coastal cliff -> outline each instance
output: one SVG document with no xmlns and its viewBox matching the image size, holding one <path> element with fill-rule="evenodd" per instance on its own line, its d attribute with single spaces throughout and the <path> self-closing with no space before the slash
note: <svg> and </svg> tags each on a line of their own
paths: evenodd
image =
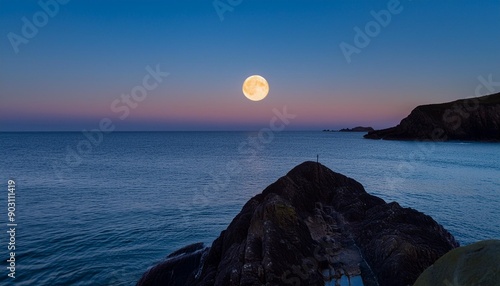
<svg viewBox="0 0 500 286">
<path fill-rule="evenodd" d="M 404 208 L 395 202 L 389 203 L 366 192 L 361 184 L 318 163 L 306 162 L 295 167 L 286 175 L 249 200 L 230 224 L 213 243 L 211 247 L 205 247 L 201 244 L 190 245 L 173 253 L 163 262 L 148 270 L 138 282 L 137 286 L 156 285 L 211 285 L 323 285 L 340 281 L 362 281 L 363 285 L 411 285 L 423 271 L 445 253 L 459 246 L 452 235 L 429 216 L 410 208 Z"/>
<path fill-rule="evenodd" d="M 452 140 L 471 141 L 500 141 L 500 93 L 479 97 L 459 100 L 451 102 L 439 104 L 422 105 L 417 107 L 395 127 L 370 132 L 363 137 L 370 139 L 403 140 L 421 140 L 444 141 Z"/>
</svg>

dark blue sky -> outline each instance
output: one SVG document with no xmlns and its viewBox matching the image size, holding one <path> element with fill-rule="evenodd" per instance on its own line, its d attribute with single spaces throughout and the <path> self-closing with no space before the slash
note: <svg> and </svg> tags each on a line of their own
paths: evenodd
<svg viewBox="0 0 500 286">
<path fill-rule="evenodd" d="M 54 1 L 14 1 L 0 0 L 0 130 L 76 130 L 94 128 L 103 117 L 111 118 L 119 130 L 224 130 L 257 129 L 265 126 L 273 115 L 272 109 L 286 107 L 297 116 L 289 126 L 289 130 L 351 127 L 359 124 L 385 127 L 397 123 L 418 104 L 441 102 L 474 95 L 479 76 L 491 76 L 500 82 L 500 1 L 265 1 L 218 1 L 219 5 L 242 2 L 220 16 L 212 1 L 70 1 L 64 5 Z M 112 108 L 113 102 L 142 84 L 144 76 L 148 74 L 147 66 L 169 73 L 122 119 L 116 109 L 123 105 L 121 101 Z M 355 46 L 356 26 L 364 31 L 367 24 L 375 20 L 373 15 L 389 7 L 397 7 L 390 20 L 376 30 L 368 45 L 361 48 L 347 60 L 340 47 L 341 43 Z M 271 87 L 269 97 L 260 102 L 250 102 L 241 94 L 241 86 L 246 76 L 258 73 L 267 79 Z M 33 35 L 23 35 L 23 16 L 39 30 Z M 44 17 L 44 5 L 53 15 Z"/>
</svg>

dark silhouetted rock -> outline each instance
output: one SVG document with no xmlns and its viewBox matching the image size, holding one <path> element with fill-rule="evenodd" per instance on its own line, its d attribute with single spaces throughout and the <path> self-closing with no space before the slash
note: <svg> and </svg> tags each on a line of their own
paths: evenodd
<svg viewBox="0 0 500 286">
<path fill-rule="evenodd" d="M 415 282 L 414 286 L 431 286 L 454 285 L 469 285 L 496 286 L 500 285 L 500 240 L 488 240 L 479 242 L 466 246 L 457 248 L 452 250 L 440 258 L 431 266 L 424 271 Z"/>
<path fill-rule="evenodd" d="M 200 268 L 200 264 L 202 257 L 208 253 L 208 249 L 201 243 L 197 243 L 182 248 L 167 256 L 168 260 L 158 264 L 147 271 L 138 282 L 137 285 L 169 285 L 173 286 L 190 285 L 185 283 L 193 280 L 197 272 Z"/>
<path fill-rule="evenodd" d="M 203 250 L 205 248 L 204 243 L 200 243 L 195 243 L 184 247 L 168 255 L 167 258 L 171 258 L 182 255 L 187 254 L 193 253 L 199 250 Z"/>
<path fill-rule="evenodd" d="M 452 235 L 430 217 L 413 209 L 405 208 L 394 202 L 388 204 L 381 199 L 367 193 L 361 184 L 350 178 L 332 171 L 319 163 L 304 162 L 247 202 L 240 212 L 214 242 L 209 250 L 192 252 L 180 251 L 183 255 L 168 260 L 146 272 L 137 285 L 141 286 L 150 285 L 232 285 L 236 286 L 267 285 L 323 285 L 328 280 L 337 280 L 344 276 L 363 281 L 364 285 L 411 285 L 423 271 L 441 256 L 458 245 Z"/>
<path fill-rule="evenodd" d="M 409 116 L 403 119 L 399 125 L 391 128 L 369 132 L 364 137 L 370 139 L 403 140 L 418 140 L 441 141 L 453 140 L 470 141 L 500 141 L 500 93 L 473 98 L 459 100 L 447 103 L 426 105 L 419 106 L 414 109 Z"/>
<path fill-rule="evenodd" d="M 375 130 L 371 127 L 365 127 L 359 126 L 351 129 L 347 128 L 345 128 L 338 131 L 340 132 L 370 132 Z"/>
</svg>

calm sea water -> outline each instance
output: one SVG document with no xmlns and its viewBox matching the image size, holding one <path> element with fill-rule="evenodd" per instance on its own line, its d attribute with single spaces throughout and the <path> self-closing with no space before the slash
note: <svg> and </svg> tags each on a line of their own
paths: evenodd
<svg viewBox="0 0 500 286">
<path fill-rule="evenodd" d="M 82 133 L 0 133 L 0 254 L 1 258 L 0 283 L 13 282 L 17 285 L 134 285 L 145 270 L 178 248 L 199 241 L 211 243 L 239 211 L 245 202 L 301 162 L 316 159 L 333 170 L 360 181 L 370 193 L 429 214 L 448 229 L 464 245 L 480 240 L 500 237 L 500 144 L 478 143 L 429 143 L 364 140 L 361 133 L 283 132 L 259 139 L 256 132 L 166 132 L 162 133 L 107 133 L 100 144 L 89 149 Z M 7 225 L 7 181 L 14 178 L 16 186 L 16 279 L 7 277 L 8 242 Z"/>
</svg>

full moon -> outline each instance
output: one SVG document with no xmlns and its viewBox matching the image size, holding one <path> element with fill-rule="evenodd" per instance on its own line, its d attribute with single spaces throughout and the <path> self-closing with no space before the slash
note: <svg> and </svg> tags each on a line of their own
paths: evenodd
<svg viewBox="0 0 500 286">
<path fill-rule="evenodd" d="M 252 75 L 245 80 L 243 84 L 242 90 L 244 95 L 249 99 L 253 101 L 259 101 L 263 99 L 267 96 L 269 91 L 269 87 L 268 83 L 265 78 L 259 75 Z"/>
</svg>

